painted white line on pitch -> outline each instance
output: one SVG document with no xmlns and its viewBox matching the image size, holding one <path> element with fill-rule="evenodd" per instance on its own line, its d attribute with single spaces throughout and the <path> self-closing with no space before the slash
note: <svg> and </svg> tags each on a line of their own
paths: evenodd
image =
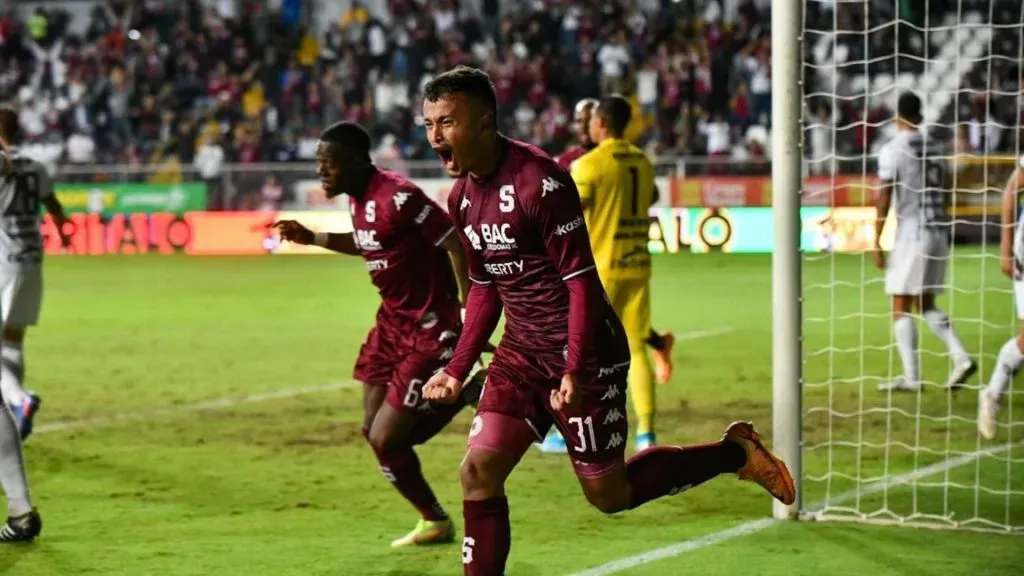
<svg viewBox="0 0 1024 576">
<path fill-rule="evenodd" d="M 735 331 L 734 326 L 721 326 L 716 328 L 686 332 L 675 335 L 675 341 L 681 341 L 694 340 L 729 334 Z"/>
<path fill-rule="evenodd" d="M 726 541 L 760 532 L 781 522 L 773 518 L 764 518 L 759 520 L 751 521 L 720 531 L 707 534 L 676 544 L 617 560 L 586 570 L 572 573 L 568 576 L 606 576 L 665 559 L 676 557 L 684 553 L 704 548 Z M 863 496 L 873 495 L 890 487 L 906 484 L 929 476 L 966 465 L 981 457 L 996 455 L 1024 445 L 1024 441 L 1012 444 L 1004 444 L 946 460 L 920 469 L 866 485 L 862 489 L 843 492 L 828 502 L 832 505 L 837 505 L 855 498 L 859 492 Z M 823 508 L 825 501 L 813 503 L 809 508 L 815 510 Z"/>
<path fill-rule="evenodd" d="M 58 432 L 126 422 L 140 422 L 185 413 L 229 408 L 254 403 L 346 389 L 357 387 L 359 383 L 353 380 L 349 380 L 318 386 L 290 388 L 257 394 L 221 398 L 164 409 L 106 415 L 73 420 L 59 421 L 34 427 L 33 433 L 38 434 Z M 675 336 L 677 341 L 693 340 L 731 333 L 735 330 L 730 325 L 716 328 L 681 333 Z"/>
<path fill-rule="evenodd" d="M 131 422 L 149 421 L 158 418 L 188 413 L 228 408 L 272 400 L 292 398 L 305 395 L 355 388 L 360 383 L 349 380 L 325 385 L 290 388 L 256 394 L 221 398 L 164 409 L 123 413 L 72 420 L 61 421 L 40 425 L 34 428 L 34 434 L 48 433 L 87 428 L 103 425 Z"/>
</svg>

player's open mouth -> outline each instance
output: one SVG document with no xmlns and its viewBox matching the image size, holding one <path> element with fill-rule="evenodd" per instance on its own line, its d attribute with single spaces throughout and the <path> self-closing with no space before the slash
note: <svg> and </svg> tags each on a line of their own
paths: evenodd
<svg viewBox="0 0 1024 576">
<path fill-rule="evenodd" d="M 434 151 L 442 161 L 446 169 L 452 170 L 456 165 L 453 152 L 450 148 L 444 147 L 434 147 Z"/>
</svg>

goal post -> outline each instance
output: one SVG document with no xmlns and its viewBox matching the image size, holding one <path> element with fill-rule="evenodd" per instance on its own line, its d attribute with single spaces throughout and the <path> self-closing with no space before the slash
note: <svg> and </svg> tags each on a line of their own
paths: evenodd
<svg viewBox="0 0 1024 576">
<path fill-rule="evenodd" d="M 994 440 L 978 434 L 979 395 L 994 375 L 1009 373 L 997 359 L 1019 331 L 1012 281 L 1001 274 L 999 255 L 1001 189 L 1024 151 L 1024 4 L 1019 0 L 934 0 L 883 2 L 856 0 L 775 0 L 772 4 L 772 202 L 775 229 L 772 269 L 773 446 L 793 471 L 799 493 L 796 506 L 774 505 L 776 519 L 799 518 L 1024 534 L 1024 371 L 1009 380 Z M 903 318 L 895 331 L 891 297 L 885 294 L 885 277 L 898 254 L 888 253 L 886 270 L 877 270 L 873 257 L 879 148 L 897 132 L 893 116 L 899 94 L 916 92 L 922 103 L 924 141 L 935 143 L 920 161 L 945 165 L 949 182 L 922 184 L 942 191 L 949 200 L 948 249 L 925 253 L 924 261 L 942 261 L 946 272 L 934 300 L 940 312 L 911 313 L 912 330 Z M 963 349 L 977 363 L 977 372 L 952 393 L 946 382 L 963 364 Z M 920 389 L 895 390 L 883 385 L 915 373 Z M 898 242 L 891 213 L 880 241 L 884 251 Z M 903 202 L 915 191 L 899 187 Z M 960 338 L 949 339 L 950 324 Z"/>
<path fill-rule="evenodd" d="M 802 50 L 802 0 L 773 0 L 771 17 L 772 121 L 772 201 L 774 224 L 774 246 L 772 260 L 772 411 L 773 448 L 787 464 L 796 482 L 797 502 L 788 506 L 775 500 L 773 514 L 778 519 L 794 519 L 800 509 L 802 480 L 801 427 L 802 420 L 801 253 L 800 240 L 801 224 L 800 215 L 802 180 L 802 117 L 801 112 L 803 97 L 801 84 Z"/>
</svg>

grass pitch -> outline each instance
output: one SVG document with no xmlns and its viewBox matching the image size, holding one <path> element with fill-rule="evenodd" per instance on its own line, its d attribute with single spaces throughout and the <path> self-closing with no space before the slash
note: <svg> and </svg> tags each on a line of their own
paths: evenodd
<svg viewBox="0 0 1024 576">
<path fill-rule="evenodd" d="M 356 351 L 376 312 L 377 298 L 358 259 L 339 257 L 257 257 L 231 260 L 174 257 L 49 258 L 43 319 L 27 341 L 28 383 L 46 402 L 25 451 L 35 498 L 46 522 L 42 537 L 32 545 L 0 548 L 0 575 L 461 575 L 459 545 L 391 552 L 387 542 L 412 528 L 416 515 L 381 477 L 359 431 L 360 392 L 349 380 Z M 977 401 L 972 390 L 951 398 L 937 391 L 892 399 L 874 392 L 874 379 L 894 373 L 898 363 L 884 347 L 889 341 L 887 307 L 877 283 L 860 290 L 860 278 L 880 279 L 858 255 L 806 263 L 807 289 L 805 435 L 808 482 L 804 500 L 813 503 L 871 483 L 880 473 L 904 474 L 992 444 L 978 442 L 972 426 Z M 770 434 L 770 256 L 714 255 L 657 256 L 654 300 L 656 328 L 680 333 L 709 331 L 713 334 L 678 343 L 675 380 L 659 390 L 659 440 L 684 443 L 717 439 L 731 419 L 750 419 Z M 514 537 L 510 576 L 563 576 L 769 515 L 771 499 L 756 486 L 727 478 L 609 519 L 587 506 L 566 459 L 530 452 L 509 483 Z M 1023 541 L 1011 536 L 824 523 L 789 523 L 627 570 L 623 575 L 932 574 L 944 576 L 1018 573 L 1024 561 Z M 1023 448 L 999 452 L 860 499 L 842 501 L 868 514 L 884 508 L 899 514 L 952 514 L 955 521 L 980 516 L 1005 524 L 1024 525 L 1024 499 L 1010 492 L 1024 490 Z M 1013 329 L 1011 300 L 994 262 L 969 256 L 959 257 L 954 272 L 960 292 L 940 300 L 971 350 L 985 353 L 981 375 L 986 378 L 996 351 Z M 451 514 L 461 515 L 457 471 L 470 419 L 467 412 L 420 452 L 426 473 Z M 944 359 L 925 353 L 924 375 L 938 381 L 945 375 Z M 921 325 L 922 347 L 934 352 L 940 347 Z M 996 446 L 1007 445 L 1005 428 Z M 1016 427 L 1012 443 L 1024 436 Z"/>
</svg>

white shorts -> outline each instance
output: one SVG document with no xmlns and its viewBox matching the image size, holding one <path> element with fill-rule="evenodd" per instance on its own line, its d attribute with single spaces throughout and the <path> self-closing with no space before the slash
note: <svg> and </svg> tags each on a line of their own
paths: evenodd
<svg viewBox="0 0 1024 576">
<path fill-rule="evenodd" d="M 1014 299 L 1016 310 L 1018 320 L 1024 321 L 1024 281 L 1013 280 L 1013 285 Z"/>
<path fill-rule="evenodd" d="M 0 318 L 4 326 L 22 327 L 35 325 L 38 320 L 42 299 L 43 289 L 42 266 L 26 266 L 6 270 L 0 268 Z"/>
<path fill-rule="evenodd" d="M 885 281 L 886 295 L 915 295 L 941 293 L 944 288 L 950 240 L 948 234 L 943 231 L 915 231 L 903 238 L 898 235 L 888 258 Z"/>
</svg>

